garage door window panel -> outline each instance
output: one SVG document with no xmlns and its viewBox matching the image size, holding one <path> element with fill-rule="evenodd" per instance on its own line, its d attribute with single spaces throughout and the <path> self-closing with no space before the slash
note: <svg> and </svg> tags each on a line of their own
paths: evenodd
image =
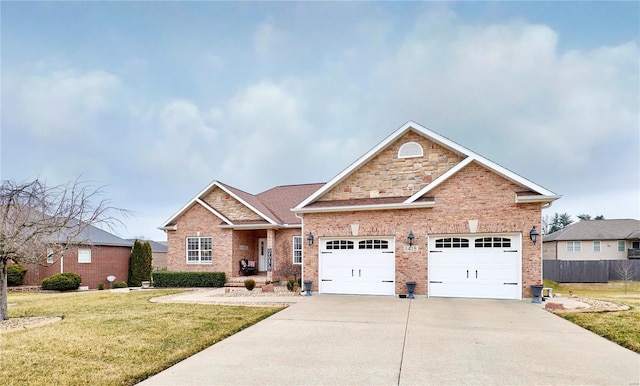
<svg viewBox="0 0 640 386">
<path fill-rule="evenodd" d="M 359 241 L 358 245 L 358 249 L 362 250 L 363 249 L 389 249 L 389 242 L 386 240 L 373 239 L 375 240 L 365 240 Z"/>
<path fill-rule="evenodd" d="M 447 249 L 452 248 L 469 248 L 469 238 L 440 238 L 435 241 L 435 248 L 443 248 Z"/>
<path fill-rule="evenodd" d="M 475 241 L 475 248 L 506 248 L 511 247 L 511 239 L 503 237 L 486 237 L 482 238 L 477 238 Z"/>
<path fill-rule="evenodd" d="M 325 248 L 328 250 L 353 250 L 354 248 L 354 243 L 353 241 L 345 240 L 330 240 L 332 241 L 327 241 L 326 244 Z"/>
</svg>

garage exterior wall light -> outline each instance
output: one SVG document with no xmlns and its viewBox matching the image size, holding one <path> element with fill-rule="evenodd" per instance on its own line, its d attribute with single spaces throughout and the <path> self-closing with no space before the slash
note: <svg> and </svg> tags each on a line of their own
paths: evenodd
<svg viewBox="0 0 640 386">
<path fill-rule="evenodd" d="M 307 241 L 309 246 L 313 245 L 314 241 L 314 237 L 311 232 L 310 232 L 307 238 Z"/>
<path fill-rule="evenodd" d="M 532 226 L 534 227 L 531 229 L 529 234 L 530 238 L 534 245 L 536 244 L 539 234 L 540 233 L 536 230 L 536 226 Z"/>
<path fill-rule="evenodd" d="M 415 237 L 411 230 L 410 232 L 407 238 L 408 238 L 409 244 L 409 246 L 412 246 L 415 238 Z"/>
</svg>

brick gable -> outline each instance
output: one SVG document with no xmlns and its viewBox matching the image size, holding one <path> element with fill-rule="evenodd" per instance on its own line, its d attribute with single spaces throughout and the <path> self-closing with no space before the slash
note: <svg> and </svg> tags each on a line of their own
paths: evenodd
<svg viewBox="0 0 640 386">
<path fill-rule="evenodd" d="M 409 197 L 423 188 L 464 159 L 464 157 L 453 152 L 413 131 L 409 131 L 399 138 L 345 179 L 323 195 L 318 201 L 348 200 L 384 197 Z M 424 156 L 415 158 L 398 158 L 398 152 L 401 146 L 408 142 L 415 142 L 421 145 L 424 151 Z"/>
<path fill-rule="evenodd" d="M 203 201 L 205 202 L 221 214 L 233 222 L 236 221 L 245 221 L 249 220 L 254 221 L 264 221 L 261 217 L 243 204 L 221 189 L 216 188 L 203 197 Z"/>
</svg>

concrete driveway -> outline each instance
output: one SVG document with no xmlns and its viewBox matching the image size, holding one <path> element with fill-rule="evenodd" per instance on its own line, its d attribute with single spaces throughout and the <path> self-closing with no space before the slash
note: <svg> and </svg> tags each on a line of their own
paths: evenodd
<svg viewBox="0 0 640 386">
<path fill-rule="evenodd" d="M 469 384 L 540 385 L 565 384 L 640 385 L 640 355 L 625 349 L 527 302 L 495 300 L 421 298 L 413 300 L 392 297 L 321 295 L 310 297 L 255 325 L 230 337 L 141 383 L 145 385 L 280 385 L 284 384 L 309 385 L 321 384 L 340 385 L 418 385 L 427 384 L 452 385 Z"/>
</svg>

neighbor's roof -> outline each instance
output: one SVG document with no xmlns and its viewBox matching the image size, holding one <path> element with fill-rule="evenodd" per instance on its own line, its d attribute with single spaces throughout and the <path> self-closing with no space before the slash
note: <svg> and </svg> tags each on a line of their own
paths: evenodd
<svg viewBox="0 0 640 386">
<path fill-rule="evenodd" d="M 152 249 L 152 253 L 166 253 L 167 251 L 167 243 L 163 241 L 161 242 L 150 240 L 139 240 L 142 242 L 149 242 L 150 245 Z M 135 239 L 128 239 L 126 240 L 131 241 L 132 245 L 135 241 Z"/>
<path fill-rule="evenodd" d="M 130 247 L 133 245 L 133 241 L 126 240 L 119 237 L 97 227 L 92 225 L 87 225 L 79 234 L 71 239 L 71 243 L 78 244 L 98 245 L 107 246 L 125 246 Z M 77 219 L 73 221 L 77 223 Z"/>
<path fill-rule="evenodd" d="M 201 205 L 221 219 L 226 226 L 248 226 L 253 225 L 270 226 L 300 225 L 301 221 L 291 210 L 303 200 L 325 184 L 323 183 L 288 185 L 275 187 L 255 195 L 230 186 L 219 181 L 213 181 L 163 224 L 159 229 L 170 229 L 175 223 L 178 218 L 194 205 Z M 264 220 L 250 221 L 235 221 L 226 217 L 215 208 L 210 206 L 201 199 L 215 188 L 221 189 L 258 215 Z"/>
<path fill-rule="evenodd" d="M 640 220 L 630 219 L 612 219 L 610 220 L 585 220 L 574 223 L 559 231 L 544 236 L 543 242 L 558 241 L 604 240 L 619 240 L 640 239 Z"/>
</svg>

